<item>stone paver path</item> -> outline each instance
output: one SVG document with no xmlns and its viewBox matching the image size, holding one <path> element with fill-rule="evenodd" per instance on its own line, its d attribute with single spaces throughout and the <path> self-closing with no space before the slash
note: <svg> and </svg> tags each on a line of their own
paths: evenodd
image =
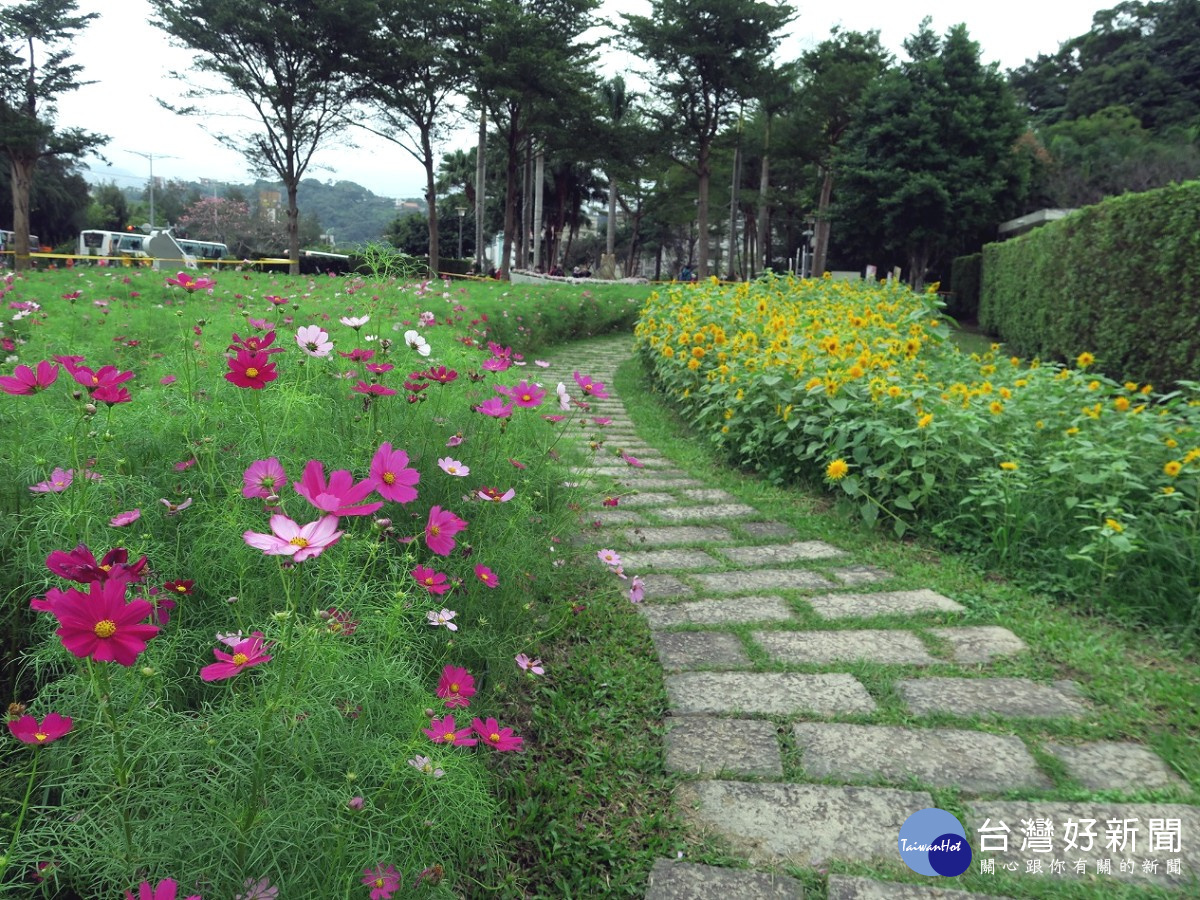
<svg viewBox="0 0 1200 900">
<path fill-rule="evenodd" d="M 890 572 L 855 562 L 853 547 L 835 547 L 766 517 L 739 498 L 691 478 L 638 437 L 611 383 L 615 368 L 629 353 L 628 338 L 589 344 L 579 367 L 607 385 L 611 398 L 592 402 L 593 413 L 614 420 L 609 427 L 584 430 L 582 440 L 603 439 L 590 465 L 578 472 L 621 497 L 618 507 L 586 511 L 590 543 L 620 551 L 626 573 L 644 577 L 646 600 L 640 607 L 661 663 L 671 712 L 665 727 L 665 765 L 683 779 L 676 791 L 676 812 L 696 833 L 717 835 L 745 864 L 726 868 L 661 859 L 650 874 L 646 900 L 801 898 L 801 883 L 781 872 L 784 866 L 822 867 L 835 860 L 895 872 L 895 881 L 833 874 L 827 878 L 828 900 L 1003 900 L 996 895 L 956 890 L 956 881 L 918 876 L 902 864 L 897 847 L 899 829 L 911 813 L 935 805 L 930 790 L 956 789 L 965 804 L 965 825 L 977 865 L 986 858 L 1028 878 L 1075 878 L 1102 891 L 1123 881 L 1200 895 L 1200 806 L 1120 802 L 1120 793 L 1158 789 L 1187 797 L 1187 787 L 1150 749 L 1135 742 L 1083 741 L 1037 742 L 1026 736 L 1037 721 L 1088 722 L 1087 686 L 1064 680 L 1050 683 L 993 675 L 988 667 L 1031 650 L 1009 627 L 971 624 L 968 602 L 926 589 L 894 589 Z M 1093 852 L 1060 850 L 1061 829 L 1049 848 L 1022 848 L 1024 825 L 1038 820 L 1096 822 Z M 1113 802 L 1065 802 L 1045 761 L 1057 762 L 1072 787 L 1112 792 Z M 1141 842 L 1131 854 L 1102 852 L 1109 819 L 1140 829 Z M 884 703 L 904 709 L 906 725 L 880 723 L 877 712 Z M 882 689 L 856 675 L 864 668 L 889 674 Z M 1112 876 L 1096 876 L 1096 860 L 1112 857 Z M 621 449 L 646 463 L 642 469 L 622 464 Z M 1159 850 L 1148 851 L 1150 828 L 1158 828 Z M 1076 860 L 1087 859 L 1086 875 L 1075 875 Z"/>
</svg>

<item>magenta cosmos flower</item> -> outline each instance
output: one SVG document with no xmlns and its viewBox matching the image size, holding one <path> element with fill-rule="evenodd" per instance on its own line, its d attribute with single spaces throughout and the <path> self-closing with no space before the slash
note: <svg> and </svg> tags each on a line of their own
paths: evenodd
<svg viewBox="0 0 1200 900">
<path fill-rule="evenodd" d="M 121 371 L 111 365 L 106 365 L 97 370 L 84 366 L 66 366 L 73 379 L 91 393 L 101 388 L 117 389 L 120 385 L 134 377 L 134 373 L 130 371 Z"/>
<path fill-rule="evenodd" d="M 33 745 L 48 744 L 68 733 L 72 726 L 72 718 L 60 715 L 56 712 L 51 712 L 40 722 L 31 715 L 26 715 L 17 720 L 8 722 L 8 727 L 13 736 L 25 743 Z"/>
<path fill-rule="evenodd" d="M 470 736 L 472 732 L 471 728 L 456 729 L 454 715 L 447 715 L 442 719 L 432 718 L 428 729 L 423 729 L 425 734 L 436 743 L 447 743 L 457 746 L 474 746 L 478 741 Z"/>
<path fill-rule="evenodd" d="M 126 900 L 177 900 L 178 884 L 174 879 L 164 879 L 155 887 L 148 881 L 143 881 L 138 887 L 138 893 L 136 897 L 129 891 L 124 892 Z M 201 900 L 200 895 L 191 895 L 184 900 Z"/>
<path fill-rule="evenodd" d="M 54 601 L 51 611 L 61 625 L 56 631 L 66 649 L 78 658 L 91 658 L 97 661 L 112 661 L 124 666 L 131 666 L 147 644 L 160 630 L 158 626 L 142 623 L 153 611 L 153 606 L 149 601 L 138 599 L 126 601 L 127 582 L 118 580 L 91 583 L 89 593 L 85 594 L 71 587 Z"/>
<path fill-rule="evenodd" d="M 190 293 L 200 290 L 207 290 L 215 286 L 215 281 L 207 278 L 194 278 L 185 272 L 178 272 L 175 278 L 166 280 L 166 285 L 171 286 L 178 286 Z"/>
<path fill-rule="evenodd" d="M 439 506 L 434 506 L 430 510 L 425 531 L 426 544 L 430 551 L 441 556 L 448 556 L 457 544 L 452 537 L 467 527 L 467 522 L 459 518 L 451 512 L 443 509 Z"/>
<path fill-rule="evenodd" d="M 482 500 L 493 502 L 504 503 L 509 501 L 515 497 L 515 489 L 511 488 L 504 492 L 494 487 L 483 487 L 477 491 L 477 496 Z"/>
<path fill-rule="evenodd" d="M 448 708 L 469 707 L 469 698 L 475 695 L 476 691 L 474 678 L 465 668 L 447 665 L 443 670 L 436 691 L 436 695 L 445 701 L 444 706 Z"/>
<path fill-rule="evenodd" d="M 488 416 L 500 418 L 506 418 L 512 415 L 513 407 L 513 403 L 506 403 L 499 397 L 490 397 L 474 408 L 475 411 Z"/>
<path fill-rule="evenodd" d="M 500 372 L 505 371 L 511 367 L 512 363 L 510 359 L 493 356 L 484 361 L 480 366 L 485 370 L 495 372 Z"/>
<path fill-rule="evenodd" d="M 374 490 L 385 499 L 400 503 L 407 503 L 417 499 L 418 493 L 414 486 L 420 481 L 420 475 L 415 469 L 408 467 L 409 458 L 404 450 L 394 450 L 389 442 L 381 444 L 373 457 L 370 468 L 370 477 L 375 480 Z"/>
<path fill-rule="evenodd" d="M 279 492 L 287 482 L 286 472 L 277 458 L 273 457 L 263 460 L 257 460 L 251 463 L 244 472 L 244 485 L 242 491 L 243 497 L 250 499 L 257 498 L 265 500 L 273 496 L 278 496 Z"/>
<path fill-rule="evenodd" d="M 476 577 L 489 588 L 497 588 L 499 583 L 498 576 L 489 568 L 481 564 L 477 564 L 474 569 Z"/>
<path fill-rule="evenodd" d="M 431 594 L 438 595 L 446 593 L 451 586 L 446 575 L 430 568 L 418 565 L 412 570 L 412 577 Z"/>
<path fill-rule="evenodd" d="M 127 526 L 137 521 L 141 515 L 141 510 L 138 508 L 119 513 L 110 520 L 111 527 L 122 527 Z"/>
<path fill-rule="evenodd" d="M 371 888 L 368 900 L 390 900 L 394 892 L 400 888 L 400 876 L 395 866 L 380 863 L 373 869 L 365 869 L 362 884 Z"/>
<path fill-rule="evenodd" d="M 36 493 L 56 493 L 64 491 L 73 484 L 74 470 L 57 467 L 52 472 L 50 478 L 42 482 L 29 486 L 30 491 Z"/>
<path fill-rule="evenodd" d="M 493 388 L 499 393 L 511 398 L 517 407 L 528 408 L 534 408 L 541 404 L 546 395 L 546 391 L 538 384 L 531 384 L 523 378 L 516 386 L 510 388 L 502 385 L 497 385 Z"/>
<path fill-rule="evenodd" d="M 503 728 L 499 726 L 497 720 L 493 718 L 482 720 L 475 717 L 472 721 L 472 728 L 484 743 L 501 752 L 519 749 L 523 743 L 523 739 L 513 734 L 513 730 L 507 727 Z"/>
<path fill-rule="evenodd" d="M 318 358 L 328 357 L 333 349 L 333 345 L 328 334 L 316 325 L 299 327 L 296 335 L 297 344 L 307 355 Z"/>
<path fill-rule="evenodd" d="M 144 555 L 133 565 L 128 564 L 128 551 L 124 548 L 113 548 L 98 562 L 86 545 L 81 544 L 70 551 L 55 550 L 51 552 L 46 559 L 46 567 L 56 575 L 80 583 L 89 583 L 99 581 L 116 580 L 128 582 L 140 580 L 142 572 L 148 563 Z"/>
<path fill-rule="evenodd" d="M 12 376 L 0 376 L 0 390 L 12 395 L 31 395 L 49 386 L 55 382 L 59 373 L 59 366 L 44 360 L 37 363 L 36 370 L 24 365 L 17 365 Z"/>
<path fill-rule="evenodd" d="M 584 394 L 595 399 L 607 399 L 609 396 L 606 391 L 604 383 L 594 382 L 590 376 L 582 375 L 576 370 L 573 374 L 576 382 Z"/>
<path fill-rule="evenodd" d="M 398 392 L 381 384 L 369 384 L 361 379 L 356 382 L 351 391 L 372 396 L 392 396 L 397 394 Z"/>
<path fill-rule="evenodd" d="M 323 463 L 318 460 L 310 460 L 306 466 L 301 480 L 292 484 L 296 491 L 318 509 L 336 516 L 360 516 L 372 514 L 383 506 L 383 501 L 361 504 L 364 499 L 376 489 L 376 479 L 367 478 L 355 485 L 352 473 L 348 470 L 334 470 L 326 481 Z"/>
<path fill-rule="evenodd" d="M 272 644 L 264 644 L 262 632 L 255 631 L 248 637 L 233 644 L 230 653 L 226 653 L 218 648 L 213 648 L 213 653 L 218 661 L 202 668 L 199 674 L 203 680 L 209 682 L 227 679 L 235 676 L 245 669 L 270 661 L 273 658 L 264 651 L 269 650 Z"/>
<path fill-rule="evenodd" d="M 319 556 L 325 549 L 337 542 L 343 533 L 337 530 L 338 516 L 328 515 L 302 526 L 281 513 L 270 517 L 271 535 L 247 531 L 242 535 L 247 544 L 261 550 L 267 555 L 291 555 L 296 562 Z"/>
<path fill-rule="evenodd" d="M 275 364 L 270 362 L 268 352 L 251 352 L 239 349 L 234 357 L 226 359 L 230 371 L 223 376 L 229 381 L 239 387 L 261 390 L 270 382 L 278 378 Z"/>
</svg>

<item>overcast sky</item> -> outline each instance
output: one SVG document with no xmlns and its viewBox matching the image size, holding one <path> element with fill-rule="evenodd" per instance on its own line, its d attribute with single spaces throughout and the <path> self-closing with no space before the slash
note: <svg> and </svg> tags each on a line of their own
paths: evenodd
<svg viewBox="0 0 1200 900">
<path fill-rule="evenodd" d="M 171 70 L 187 71 L 191 51 L 171 47 L 165 33 L 149 25 L 150 8 L 146 0 L 79 0 L 80 11 L 100 14 L 83 33 L 74 50 L 74 61 L 85 66 L 83 78 L 96 82 L 60 99 L 58 124 L 64 127 L 75 126 L 112 136 L 105 153 L 109 163 L 90 160 L 88 179 L 112 180 L 122 187 L 146 182 L 152 167 L 156 176 L 246 183 L 253 180 L 242 156 L 222 146 L 209 132 L 238 129 L 253 124 L 236 118 L 198 119 L 178 116 L 162 108 L 156 101 L 179 102 L 186 85 L 169 77 Z M 1089 31 L 1094 11 L 1112 7 L 1116 0 L 1009 0 L 1003 3 L 965 3 L 958 0 L 846 0 L 821 3 L 798 0 L 793 4 L 798 13 L 779 49 L 780 60 L 792 60 L 829 36 L 831 26 L 857 31 L 878 30 L 886 47 L 903 59 L 902 43 L 928 14 L 938 34 L 964 21 L 972 38 L 981 45 L 984 62 L 998 62 L 1003 70 L 1018 66 L 1030 57 L 1055 51 L 1062 41 Z M 397 145 L 359 131 L 350 135 L 357 147 L 333 146 L 319 153 L 307 177 L 355 182 L 384 197 L 414 197 L 423 194 L 423 172 L 417 163 Z M 602 0 L 600 21 L 620 24 L 620 13 L 649 14 L 650 0 Z M 472 147 L 472 128 L 467 124 L 442 151 Z M 603 63 L 607 75 L 629 67 L 630 59 L 611 54 Z"/>
</svg>

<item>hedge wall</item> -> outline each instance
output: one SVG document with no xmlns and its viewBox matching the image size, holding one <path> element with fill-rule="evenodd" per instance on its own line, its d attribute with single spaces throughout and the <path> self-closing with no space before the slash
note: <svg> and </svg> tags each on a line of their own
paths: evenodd
<svg viewBox="0 0 1200 900">
<path fill-rule="evenodd" d="M 1009 241 L 985 246 L 979 317 L 981 328 L 1000 336 L 1014 354 L 1051 360 L 1072 360 L 1082 351 L 1096 355 L 1098 368 L 1115 379 L 1149 382 L 1165 388 L 1179 379 L 1200 380 L 1200 181 L 1112 198 Z"/>
<path fill-rule="evenodd" d="M 958 319 L 975 320 L 978 315 L 980 296 L 982 261 L 982 253 L 977 253 L 955 258 L 952 263 L 951 270 L 950 289 L 952 293 L 952 298 L 946 309 L 948 314 Z"/>
</svg>

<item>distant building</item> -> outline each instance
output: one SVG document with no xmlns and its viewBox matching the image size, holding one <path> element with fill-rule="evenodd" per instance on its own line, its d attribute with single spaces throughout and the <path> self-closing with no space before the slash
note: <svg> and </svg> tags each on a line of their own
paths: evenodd
<svg viewBox="0 0 1200 900">
<path fill-rule="evenodd" d="M 1049 222 L 1063 218 L 1076 210 L 1072 209 L 1044 209 L 1001 223 L 998 227 L 998 233 L 1001 240 L 1021 235 Z"/>
</svg>

